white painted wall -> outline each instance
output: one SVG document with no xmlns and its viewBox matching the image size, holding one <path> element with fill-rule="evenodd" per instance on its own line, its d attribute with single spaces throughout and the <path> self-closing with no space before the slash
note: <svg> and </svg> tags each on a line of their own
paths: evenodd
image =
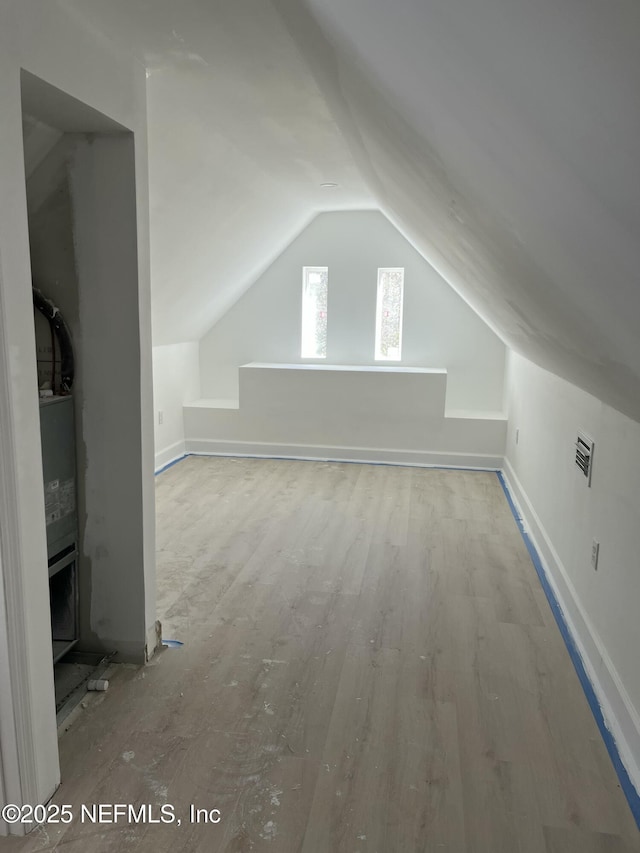
<svg viewBox="0 0 640 853">
<path fill-rule="evenodd" d="M 77 441 L 78 499 L 79 529 L 80 651 L 114 651 L 142 659 L 145 641 L 144 627 L 145 588 L 127 567 L 133 553 L 144 548 L 144 526 L 139 522 L 143 498 L 136 491 L 135 472 L 141 468 L 138 423 L 121 415 L 125 405 L 133 411 L 140 406 L 141 389 L 136 383 L 137 365 L 140 361 L 137 245 L 133 134 L 119 133 L 94 135 L 89 142 L 83 134 L 66 133 L 58 138 L 27 181 L 31 267 L 34 282 L 60 309 L 70 329 L 77 369 L 73 389 Z M 121 491 L 123 480 L 128 479 L 127 500 L 107 498 L 110 490 Z M 128 606 L 123 606 L 112 592 L 116 587 Z M 38 315 L 44 326 L 45 341 L 50 341 L 48 324 Z M 107 465 L 96 465 L 96 460 L 107 460 Z"/>
<path fill-rule="evenodd" d="M 28 71 L 136 133 L 135 170 L 136 215 L 138 236 L 138 279 L 134 296 L 140 307 L 138 322 L 138 359 L 130 374 L 139 391 L 136 404 L 138 467 L 129 473 L 137 479 L 143 544 L 135 560 L 143 579 L 145 620 L 148 626 L 155 618 L 153 599 L 153 473 L 148 244 L 146 162 L 145 70 L 123 55 L 110 43 L 80 23 L 76 15 L 65 13 L 57 3 L 44 3 L 33 0 L 7 0 L 0 5 L 0 193 L 3 201 L 0 217 L 0 523 L 2 554 L 0 582 L 6 591 L 6 611 L 0 618 L 7 626 L 10 666 L 15 679 L 10 685 L 3 679 L 1 693 L 11 695 L 20 768 L 19 794 L 26 802 L 46 801 L 59 782 L 59 773 L 52 677 L 41 456 L 36 382 L 35 349 L 22 136 L 21 68 Z M 124 370 L 119 378 L 127 385 L 130 378 Z"/>
<path fill-rule="evenodd" d="M 238 365 L 250 362 L 300 363 L 302 266 L 329 267 L 327 364 L 374 365 L 377 267 L 405 267 L 403 348 L 401 365 L 448 369 L 447 410 L 497 411 L 502 409 L 505 348 L 501 341 L 445 282 L 380 212 L 372 211 L 321 213 L 294 241 L 200 342 L 202 397 L 221 398 L 238 396 Z"/>
<path fill-rule="evenodd" d="M 447 375 L 445 369 L 307 364 L 283 364 L 253 363 L 240 367 L 240 402 L 201 400 L 184 408 L 188 451 L 202 453 L 221 453 L 295 458 L 328 459 L 405 464 L 454 466 L 499 469 L 502 463 L 506 433 L 506 417 L 444 416 Z"/>
<path fill-rule="evenodd" d="M 143 392 L 151 399 L 151 388 L 145 389 L 146 373 L 142 360 L 140 325 L 150 318 L 141 316 L 138 288 L 138 264 L 134 140 L 132 134 L 115 134 L 76 139 L 70 167 L 70 176 L 79 299 L 79 329 L 77 376 L 81 414 L 79 455 L 81 460 L 79 491 L 81 496 L 80 519 L 84 586 L 81 590 L 82 647 L 98 651 L 116 650 L 122 660 L 144 663 L 149 625 L 146 621 L 148 598 L 154 599 L 154 552 L 145 555 L 145 539 L 149 529 L 153 540 L 154 516 L 146 514 L 145 484 L 153 475 L 153 461 L 143 443 Z"/>
<path fill-rule="evenodd" d="M 199 350 L 197 341 L 188 343 L 153 347 L 153 374 L 155 433 L 155 465 L 156 470 L 185 454 L 185 439 L 183 405 L 200 397 L 199 365 Z"/>
<path fill-rule="evenodd" d="M 640 789 L 640 669 L 637 662 L 640 645 L 640 620 L 637 615 L 640 595 L 640 424 L 513 352 L 508 358 L 507 389 L 509 423 L 505 471 L 548 569 L 579 645 L 630 774 Z M 575 440 L 580 429 L 596 440 L 591 489 L 575 464 Z M 594 539 L 600 542 L 600 558 L 597 573 L 591 566 L 591 546 Z"/>
<path fill-rule="evenodd" d="M 272 0 L 311 66 L 327 103 L 380 207 L 457 291 L 492 325 L 509 346 L 636 419 L 640 419 L 640 342 L 636 319 L 640 311 L 637 271 L 640 265 L 640 171 L 637 167 L 640 127 L 637 93 L 640 85 L 640 4 L 627 0 L 586 4 L 538 0 L 534 3 L 499 0 L 396 0 Z"/>
</svg>

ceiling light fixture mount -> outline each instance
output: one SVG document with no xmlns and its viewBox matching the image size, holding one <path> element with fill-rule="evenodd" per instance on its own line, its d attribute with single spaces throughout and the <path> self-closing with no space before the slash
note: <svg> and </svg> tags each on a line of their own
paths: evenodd
<svg viewBox="0 0 640 853">
<path fill-rule="evenodd" d="M 339 185 L 335 182 L 324 182 L 320 184 L 321 189 L 322 188 L 335 188 Z"/>
</svg>

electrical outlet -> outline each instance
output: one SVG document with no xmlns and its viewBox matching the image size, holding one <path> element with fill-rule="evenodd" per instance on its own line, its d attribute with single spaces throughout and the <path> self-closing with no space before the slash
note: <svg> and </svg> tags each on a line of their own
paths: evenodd
<svg viewBox="0 0 640 853">
<path fill-rule="evenodd" d="M 515 434 L 515 444 L 518 445 L 519 441 L 519 428 L 517 428 Z"/>
<path fill-rule="evenodd" d="M 598 567 L 599 550 L 600 544 L 595 540 L 592 541 L 591 556 L 591 563 L 594 570 L 597 571 Z"/>
<path fill-rule="evenodd" d="M 164 414 L 162 410 L 158 411 L 158 424 L 161 425 L 163 424 Z"/>
</svg>

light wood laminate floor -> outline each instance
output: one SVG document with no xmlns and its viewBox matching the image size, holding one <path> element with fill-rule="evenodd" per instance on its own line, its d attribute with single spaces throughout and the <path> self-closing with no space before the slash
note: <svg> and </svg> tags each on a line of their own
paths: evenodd
<svg viewBox="0 0 640 853">
<path fill-rule="evenodd" d="M 77 816 L 82 803 L 172 804 L 182 825 L 94 825 L 79 822 L 39 831 L 25 841 L 4 841 L 9 850 L 57 849 L 66 853 L 201 853 L 471 853 L 627 853 L 640 849 L 639 835 L 526 550 L 495 474 L 349 464 L 189 457 L 157 478 L 158 596 L 164 637 L 183 641 L 183 647 L 164 650 L 146 669 L 122 668 L 107 693 L 96 697 L 60 741 L 63 782 L 54 802 L 72 804 Z M 222 812 L 219 825 L 190 824 L 189 804 Z"/>
</svg>

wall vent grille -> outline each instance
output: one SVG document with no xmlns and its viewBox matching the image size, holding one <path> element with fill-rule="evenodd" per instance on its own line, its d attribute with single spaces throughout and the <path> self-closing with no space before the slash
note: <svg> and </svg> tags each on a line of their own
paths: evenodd
<svg viewBox="0 0 640 853">
<path fill-rule="evenodd" d="M 594 441 L 583 433 L 579 432 L 576 441 L 576 451 L 575 460 L 577 467 L 581 470 L 588 482 L 589 487 L 591 484 L 591 478 L 593 461 Z"/>
</svg>

